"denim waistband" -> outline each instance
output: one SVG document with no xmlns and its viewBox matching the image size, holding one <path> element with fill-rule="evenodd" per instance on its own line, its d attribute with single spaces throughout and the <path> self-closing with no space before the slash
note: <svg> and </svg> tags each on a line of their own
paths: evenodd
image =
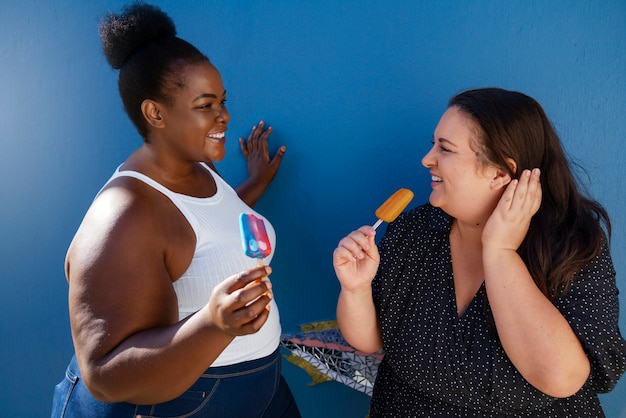
<svg viewBox="0 0 626 418">
<path fill-rule="evenodd" d="M 280 359 L 279 352 L 279 347 L 273 353 L 265 357 L 258 359 L 243 362 L 232 365 L 221 366 L 217 367 L 211 367 L 202 374 L 200 378 L 222 378 L 246 375 L 247 374 L 254 373 L 274 365 Z"/>
<path fill-rule="evenodd" d="M 98 401 L 88 392 L 80 376 L 75 355 L 72 359 L 66 373 L 67 377 L 56 387 L 52 416 L 68 418 L 90 416 L 113 417 L 133 417 L 138 415 L 151 416 L 185 416 L 192 411 L 194 416 L 203 417 L 212 416 L 218 410 L 240 411 L 230 416 L 259 416 L 259 413 L 285 399 L 293 403 L 291 391 L 277 391 L 282 385 L 286 387 L 280 373 L 281 367 L 279 347 L 270 355 L 262 358 L 231 365 L 208 368 L 184 394 L 169 401 L 153 405 L 137 405 L 125 402 L 115 403 L 106 403 Z M 232 403 L 241 398 L 242 393 L 246 394 L 246 403 L 234 407 Z"/>
</svg>

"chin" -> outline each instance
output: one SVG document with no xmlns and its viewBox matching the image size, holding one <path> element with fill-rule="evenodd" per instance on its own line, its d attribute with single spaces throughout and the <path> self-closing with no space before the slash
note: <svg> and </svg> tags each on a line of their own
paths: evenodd
<svg viewBox="0 0 626 418">
<path fill-rule="evenodd" d="M 213 153 L 210 155 L 205 155 L 205 160 L 207 160 L 213 162 L 219 162 L 223 160 L 225 156 L 225 152 L 221 152 L 223 153 Z"/>
<path fill-rule="evenodd" d="M 440 203 L 438 203 L 437 199 L 433 197 L 432 193 L 429 198 L 429 202 L 431 206 L 436 207 L 440 207 Z"/>
</svg>

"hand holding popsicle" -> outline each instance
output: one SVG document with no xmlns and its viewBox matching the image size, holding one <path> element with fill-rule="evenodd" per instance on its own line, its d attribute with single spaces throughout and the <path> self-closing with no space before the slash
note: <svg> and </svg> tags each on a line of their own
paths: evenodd
<svg viewBox="0 0 626 418">
<path fill-rule="evenodd" d="M 333 264 L 338 278 L 342 285 L 342 289 L 352 290 L 369 287 L 379 265 L 380 257 L 377 247 L 374 241 L 375 233 L 372 229 L 376 229 L 383 221 L 390 222 L 394 221 L 410 202 L 414 195 L 412 191 L 403 188 L 398 190 L 383 203 L 375 212 L 379 219 L 372 227 L 364 226 L 344 237 L 339 243 L 333 254 Z"/>
<path fill-rule="evenodd" d="M 253 258 L 257 258 L 259 265 L 263 265 L 263 259 L 271 254 L 271 245 L 267 233 L 263 219 L 259 218 L 253 214 L 249 214 L 241 213 L 239 218 L 242 243 L 244 254 L 249 257 Z"/>
<path fill-rule="evenodd" d="M 412 191 L 404 188 L 401 188 L 392 195 L 376 210 L 375 214 L 379 219 L 373 226 L 374 230 L 384 221 L 389 223 L 395 220 L 411 201 L 414 195 Z"/>
</svg>

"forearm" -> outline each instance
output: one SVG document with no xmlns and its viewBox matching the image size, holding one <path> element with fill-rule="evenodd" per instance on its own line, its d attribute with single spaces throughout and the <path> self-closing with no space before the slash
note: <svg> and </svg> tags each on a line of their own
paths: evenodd
<svg viewBox="0 0 626 418">
<path fill-rule="evenodd" d="M 352 346 L 361 351 L 372 353 L 382 349 L 382 341 L 370 288 L 369 290 L 355 291 L 349 291 L 342 290 L 339 296 L 337 307 L 337 319 L 338 325 L 344 337 Z"/>
<path fill-rule="evenodd" d="M 518 254 L 512 250 L 484 251 L 483 259 L 486 289 L 501 343 L 511 361 L 529 383 L 550 396 L 563 397 L 572 395 L 580 389 L 588 377 L 590 368 L 589 362 L 577 337 L 564 317 L 552 303 L 539 290 Z"/>
<path fill-rule="evenodd" d="M 142 331 L 131 336 L 100 361 L 91 363 L 83 373 L 87 386 L 96 398 L 108 402 L 127 402 L 141 404 L 161 403 L 177 397 L 190 387 L 232 341 L 233 337 L 213 326 L 201 318 L 202 310 L 187 319 L 173 326 Z"/>
<path fill-rule="evenodd" d="M 258 201 L 269 185 L 270 184 L 248 177 L 245 181 L 235 188 L 238 195 L 246 204 L 252 208 L 255 206 Z"/>
</svg>

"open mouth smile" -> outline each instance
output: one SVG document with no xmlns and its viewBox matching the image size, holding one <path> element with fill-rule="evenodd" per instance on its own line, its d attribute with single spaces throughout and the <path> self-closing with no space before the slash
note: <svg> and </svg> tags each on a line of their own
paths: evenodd
<svg viewBox="0 0 626 418">
<path fill-rule="evenodd" d="M 206 138 L 211 141 L 214 142 L 221 144 L 225 143 L 226 138 L 225 137 L 225 132 L 221 131 L 223 132 L 220 132 L 210 133 L 206 135 Z"/>
</svg>

